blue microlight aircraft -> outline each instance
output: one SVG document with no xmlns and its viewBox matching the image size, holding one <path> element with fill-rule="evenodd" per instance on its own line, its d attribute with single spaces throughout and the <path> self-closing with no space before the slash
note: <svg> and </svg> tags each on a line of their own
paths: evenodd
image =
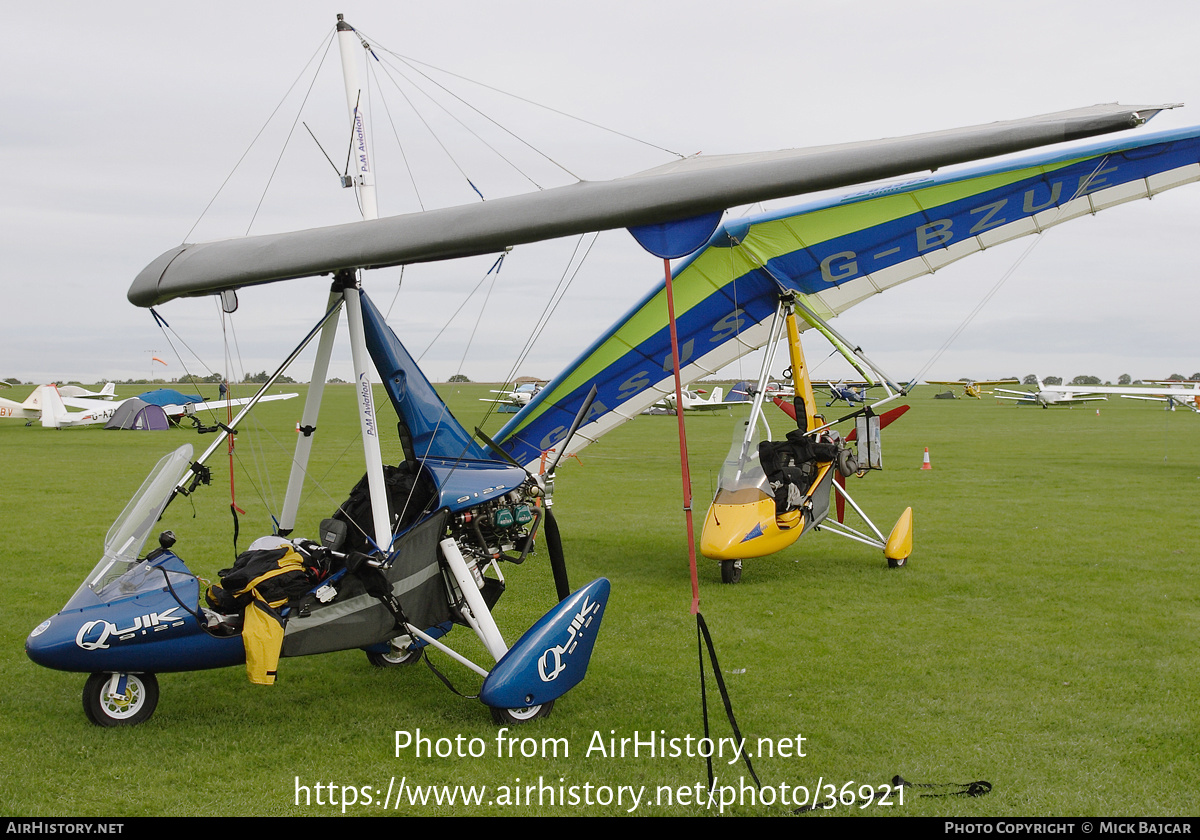
<svg viewBox="0 0 1200 840">
<path fill-rule="evenodd" d="M 470 205 L 378 218 L 359 82 L 347 69 L 346 94 L 360 169 L 341 183 L 355 188 L 365 219 L 350 224 L 173 247 L 148 265 L 127 292 L 133 304 L 150 308 L 182 296 L 218 295 L 226 312 L 236 310 L 238 289 L 312 276 L 334 276 L 322 317 L 259 392 L 261 396 L 313 339 L 319 339 L 286 496 L 276 524 L 276 542 L 293 534 L 341 309 L 346 311 L 367 474 L 322 527 L 317 541 L 288 541 L 321 568 L 320 581 L 274 608 L 270 650 L 252 649 L 248 627 L 262 625 L 257 600 L 239 616 L 208 607 L 169 526 L 172 499 L 193 492 L 209 477 L 206 463 L 258 401 L 256 396 L 197 459 L 188 445 L 164 457 L 109 531 L 101 560 L 61 611 L 40 624 L 25 642 L 29 658 L 46 667 L 89 674 L 82 699 L 90 721 L 107 726 L 138 724 L 152 715 L 159 695 L 155 673 L 213 668 L 288 657 L 359 648 L 377 665 L 407 664 L 435 647 L 484 677 L 479 697 L 499 722 L 519 723 L 546 716 L 556 700 L 584 679 L 611 589 L 603 577 L 572 593 L 551 505 L 554 469 L 561 459 L 672 391 L 665 379 L 673 366 L 674 390 L 767 343 L 781 296 L 809 295 L 828 318 L 876 292 L 970 252 L 918 207 L 888 207 L 889 230 L 875 250 L 807 240 L 780 257 L 755 251 L 752 225 L 717 228 L 726 208 L 917 173 L 977 159 L 1137 127 L 1162 107 L 1095 106 L 1025 119 L 841 146 L 683 160 L 614 181 L 584 182 Z M 623 227 L 663 260 L 691 254 L 685 273 L 707 254 L 739 269 L 725 280 L 681 283 L 680 345 L 670 366 L 662 362 L 676 332 L 673 308 L 637 321 L 638 328 L 600 370 L 585 357 L 538 394 L 493 439 L 460 426 L 360 285 L 367 269 L 502 252 L 518 244 Z M 509 647 L 491 614 L 504 587 L 500 561 L 524 562 L 541 529 L 560 601 Z M 1106 147 L 1101 187 L 1114 187 L 1127 167 L 1154 190 L 1195 179 L 1197 135 L 1194 131 L 1142 143 L 1141 153 Z M 379 443 L 384 424 L 374 405 L 372 381 L 381 382 L 396 413 L 404 462 L 385 468 Z M 443 639 L 455 623 L 472 628 L 495 663 L 488 669 L 450 648 Z M 867 272 L 866 256 L 885 252 L 925 266 L 881 279 Z M 1055 172 L 1079 162 L 1064 154 L 1037 165 L 1044 191 L 1056 192 Z M 335 33 L 345 56 L 370 47 L 339 17 Z M 1143 171 L 1156 156 L 1182 175 L 1160 186 Z M 1013 165 L 1014 205 L 1034 191 Z M 1069 197 L 1087 201 L 1100 194 L 1092 179 Z M 964 218 L 978 227 L 1010 205 L 995 199 L 985 220 Z M 971 231 L 968 241 L 983 244 L 987 234 Z M 964 199 L 962 213 L 975 214 L 976 204 Z M 899 238 L 917 226 L 913 244 Z M 641 306 L 660 305 L 656 291 Z M 144 554 L 154 530 L 158 545 Z"/>
<path fill-rule="evenodd" d="M 322 574 L 277 613 L 281 634 L 267 669 L 273 677 L 277 658 L 361 648 L 378 667 L 418 662 L 426 645 L 437 647 L 484 677 L 480 698 L 497 721 L 515 723 L 546 716 L 556 699 L 584 679 L 609 594 L 609 583 L 604 577 L 570 593 L 559 538 L 549 505 L 553 468 L 541 477 L 487 455 L 453 417 L 364 293 L 350 286 L 339 293 L 351 311 L 352 341 L 364 341 L 395 407 L 406 460 L 387 469 L 376 459 L 349 501 L 321 525 L 321 544 L 294 540 L 299 553 L 317 560 Z M 84 691 L 84 708 L 91 722 L 108 726 L 138 724 L 152 715 L 159 695 L 155 673 L 195 670 L 250 663 L 257 653 L 248 640 L 256 600 L 240 615 L 225 615 L 205 605 L 199 582 L 176 550 L 173 532 L 165 529 L 148 555 L 142 552 L 161 520 L 170 520 L 172 499 L 195 491 L 210 475 L 205 463 L 253 403 L 195 461 L 190 443 L 163 457 L 108 532 L 101 560 L 63 609 L 34 630 L 25 645 L 31 660 L 51 668 L 90 673 Z M 542 525 L 561 601 L 509 648 L 491 613 L 505 587 L 499 561 L 524 562 Z M 497 664 L 488 670 L 450 649 L 442 638 L 456 623 L 473 629 Z M 359 370 L 361 417 L 366 430 L 377 422 L 367 370 Z M 290 488 L 277 534 L 289 537 L 300 483 Z M 302 475 L 310 437 L 303 435 L 295 465 Z M 365 431 L 366 448 L 378 450 L 378 436 Z M 340 303 L 322 321 L 334 325 Z M 323 381 L 315 378 L 309 395 L 320 392 Z"/>
<path fill-rule="evenodd" d="M 551 501 L 555 462 L 538 476 L 487 451 L 459 424 L 358 283 L 357 269 L 374 264 L 326 254 L 316 272 L 336 276 L 323 316 L 235 419 L 220 427 L 220 434 L 198 459 L 188 444 L 162 458 L 109 531 L 101 560 L 61 611 L 35 628 L 25 644 L 30 659 L 49 668 L 88 673 L 82 702 L 89 720 L 104 727 L 142 723 L 154 713 L 159 693 L 155 674 L 247 664 L 253 682 L 273 682 L 277 659 L 360 647 L 377 667 L 418 662 L 426 645 L 440 649 L 484 678 L 479 697 L 498 722 L 521 723 L 549 715 L 555 700 L 584 679 L 611 588 L 603 577 L 571 593 Z M 236 615 L 218 611 L 186 564 L 168 528 L 171 501 L 210 480 L 207 462 L 308 344 L 320 336 L 287 493 L 276 525 L 277 538 L 290 537 L 297 515 L 341 309 L 346 309 L 367 475 L 320 530 L 321 541 L 290 540 L 313 586 L 264 611 L 257 596 Z M 500 561 L 523 562 L 531 552 L 541 528 L 560 602 L 509 647 L 491 613 L 505 587 Z M 187 266 L 189 257 L 174 253 L 148 266 L 129 291 L 132 300 L 147 307 L 194 290 L 167 290 L 165 268 Z M 384 424 L 373 402 L 372 381 L 382 381 L 395 411 L 405 461 L 385 468 L 379 443 Z M 443 639 L 455 623 L 472 628 L 496 664 L 488 669 L 450 648 Z M 343 64 L 352 126 L 367 137 L 353 62 Z M 227 264 L 217 290 L 226 313 L 236 310 L 240 268 Z M 366 168 L 350 181 L 368 218 L 376 216 L 373 176 Z M 335 34 L 345 55 L 352 54 L 361 41 L 340 16 Z M 275 266 L 272 279 L 303 276 Z M 143 549 L 160 527 L 157 546 L 144 555 Z M 281 552 L 282 539 L 269 540 Z"/>
</svg>

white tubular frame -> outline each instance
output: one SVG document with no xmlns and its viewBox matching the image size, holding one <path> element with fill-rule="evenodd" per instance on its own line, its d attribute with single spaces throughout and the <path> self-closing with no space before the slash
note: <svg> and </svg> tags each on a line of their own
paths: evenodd
<svg viewBox="0 0 1200 840">
<path fill-rule="evenodd" d="M 487 648 L 490 655 L 498 662 L 504 655 L 508 649 L 459 548 L 453 538 L 446 538 L 438 544 L 454 577 L 464 601 L 463 616 Z"/>
<path fill-rule="evenodd" d="M 324 390 L 328 375 L 328 369 L 340 317 L 340 312 L 326 321 L 322 329 L 300 427 L 313 430 L 299 433 L 279 524 L 282 533 L 289 533 L 294 528 L 318 419 Z M 327 303 L 326 312 L 336 306 L 340 308 L 344 298 L 341 292 L 331 292 Z"/>
<path fill-rule="evenodd" d="M 363 219 L 369 220 L 378 218 L 378 212 L 373 161 L 368 145 L 369 134 L 363 99 L 363 90 L 359 78 L 359 66 L 356 50 L 368 51 L 369 47 L 354 30 L 342 21 L 340 14 L 337 35 L 348 108 L 353 126 L 353 138 L 355 169 L 354 182 L 358 192 Z"/>
<path fill-rule="evenodd" d="M 833 481 L 833 487 L 875 534 L 876 538 L 871 537 L 856 530 L 840 522 L 829 520 L 828 516 L 819 524 L 813 527 L 817 530 L 826 530 L 832 533 L 882 550 L 886 545 L 886 539 L 871 520 L 846 491 L 837 481 Z"/>
<path fill-rule="evenodd" d="M 354 369 L 360 421 L 369 491 L 371 499 L 374 541 L 378 549 L 386 555 L 389 551 L 392 539 L 390 513 L 383 468 L 377 416 L 373 399 L 369 354 L 367 350 L 362 316 L 361 301 L 357 288 L 348 288 L 344 293 Z"/>
</svg>

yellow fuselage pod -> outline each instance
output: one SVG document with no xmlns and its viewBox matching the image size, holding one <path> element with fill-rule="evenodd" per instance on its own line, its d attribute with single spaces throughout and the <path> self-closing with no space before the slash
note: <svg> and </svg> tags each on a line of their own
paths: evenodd
<svg viewBox="0 0 1200 840">
<path fill-rule="evenodd" d="M 807 529 L 812 515 L 807 515 L 798 507 L 777 515 L 775 501 L 756 487 L 737 490 L 718 490 L 706 517 L 701 536 L 701 554 L 709 559 L 722 560 L 750 559 L 767 555 L 790 547 Z M 806 492 L 805 509 L 809 510 L 807 503 L 822 487 L 822 483 L 833 466 L 830 461 L 819 465 L 815 479 Z"/>
<path fill-rule="evenodd" d="M 736 560 L 760 557 L 782 550 L 796 541 L 803 531 L 800 511 L 790 511 L 780 517 L 776 516 L 775 500 L 754 487 L 732 491 L 719 490 L 708 511 L 701 535 L 701 553 L 711 560 Z M 780 526 L 781 519 L 785 527 Z"/>
</svg>

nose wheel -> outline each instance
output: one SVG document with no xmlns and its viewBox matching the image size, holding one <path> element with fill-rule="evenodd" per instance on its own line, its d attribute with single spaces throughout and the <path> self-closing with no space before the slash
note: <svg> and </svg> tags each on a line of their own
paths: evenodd
<svg viewBox="0 0 1200 840">
<path fill-rule="evenodd" d="M 730 584 L 735 584 L 740 582 L 742 570 L 742 561 L 740 560 L 727 560 L 721 561 L 721 578 L 723 583 Z"/>
<path fill-rule="evenodd" d="M 83 693 L 83 705 L 85 713 L 90 722 L 98 726 L 109 727 L 137 725 L 149 719 L 157 706 L 159 691 L 157 680 L 153 673 L 129 674 L 115 674 L 98 672 L 91 675 L 85 685 Z"/>
</svg>

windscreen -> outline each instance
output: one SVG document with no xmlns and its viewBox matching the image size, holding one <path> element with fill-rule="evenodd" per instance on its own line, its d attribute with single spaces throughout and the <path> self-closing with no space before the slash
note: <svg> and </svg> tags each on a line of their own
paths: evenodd
<svg viewBox="0 0 1200 840">
<path fill-rule="evenodd" d="M 190 466 L 193 450 L 191 444 L 185 444 L 160 460 L 111 527 L 106 537 L 103 557 L 68 603 L 68 607 L 83 605 L 75 603 L 84 595 L 87 602 L 95 602 L 95 597 L 87 593 L 100 594 L 109 583 L 127 572 L 136 563 L 144 545 L 179 482 Z"/>
<path fill-rule="evenodd" d="M 757 425 L 752 427 L 749 418 L 736 423 L 731 447 L 719 473 L 717 494 L 713 502 L 722 504 L 743 503 L 756 500 L 761 496 L 771 497 L 769 483 L 759 460 L 758 450 L 760 437 Z"/>
</svg>

